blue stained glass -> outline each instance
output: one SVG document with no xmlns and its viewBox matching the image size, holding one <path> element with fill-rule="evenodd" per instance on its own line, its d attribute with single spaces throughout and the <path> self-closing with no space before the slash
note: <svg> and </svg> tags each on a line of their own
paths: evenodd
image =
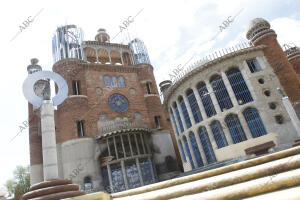
<svg viewBox="0 0 300 200">
<path fill-rule="evenodd" d="M 104 76 L 105 87 L 111 87 L 111 80 L 109 76 Z"/>
<path fill-rule="evenodd" d="M 118 85 L 119 87 L 123 87 L 124 89 L 125 85 L 125 81 L 123 77 L 121 76 L 119 77 L 118 78 Z"/>
<path fill-rule="evenodd" d="M 257 109 L 255 108 L 247 108 L 243 113 L 244 116 L 251 133 L 253 138 L 259 137 L 263 135 L 267 134 L 267 133 L 261 118 L 259 114 Z"/>
<path fill-rule="evenodd" d="M 202 103 L 208 118 L 214 115 L 216 115 L 216 112 L 212 101 L 209 93 L 205 85 L 202 86 L 198 88 L 198 92 L 202 101 Z"/>
<path fill-rule="evenodd" d="M 178 121 L 181 132 L 181 134 L 184 130 L 183 126 L 179 112 L 177 105 L 176 106 L 174 109 L 175 109 L 175 113 Z"/>
<path fill-rule="evenodd" d="M 232 103 L 228 92 L 222 78 L 219 76 L 215 79 L 217 80 L 212 81 L 211 84 L 216 97 L 221 110 L 222 111 L 226 109 L 229 109 L 233 107 L 233 105 Z"/>
<path fill-rule="evenodd" d="M 217 144 L 218 148 L 222 148 L 223 147 L 228 146 L 228 144 L 227 140 L 223 131 L 223 129 L 220 123 L 221 122 L 214 120 L 216 121 L 213 121 L 210 125 L 210 127 L 213 133 L 214 138 Z"/>
<path fill-rule="evenodd" d="M 151 167 L 152 169 L 151 161 L 148 159 L 141 159 L 139 160 L 140 162 L 140 166 L 143 180 L 144 184 L 144 185 L 148 185 L 149 184 L 154 183 L 154 179 L 152 178 Z"/>
<path fill-rule="evenodd" d="M 230 83 L 234 92 L 236 98 L 239 104 L 240 105 L 245 104 L 249 102 L 253 101 L 253 99 L 245 81 L 243 77 L 241 72 L 237 69 L 233 68 L 235 69 L 232 69 L 227 72 L 227 76 Z"/>
<path fill-rule="evenodd" d="M 128 110 L 128 105 L 129 105 L 128 101 L 125 96 L 118 94 L 114 94 L 110 96 L 109 100 L 109 104 L 112 110 L 113 110 L 117 112 L 124 112 Z"/>
<path fill-rule="evenodd" d="M 242 126 L 237 115 L 233 114 L 229 114 L 225 119 L 225 121 L 230 133 L 234 144 L 247 140 L 247 138 Z"/>
<path fill-rule="evenodd" d="M 118 192 L 121 191 L 126 190 L 123 177 L 122 170 L 120 166 L 118 165 L 111 165 L 111 174 L 113 190 L 114 192 Z"/>
<path fill-rule="evenodd" d="M 197 165 L 199 167 L 203 166 L 203 162 L 198 146 L 195 136 L 193 132 L 192 131 L 189 135 L 189 137 L 192 148 L 194 154 L 196 159 Z"/>
<path fill-rule="evenodd" d="M 180 140 L 179 143 L 181 152 L 184 162 L 187 162 L 185 154 L 182 143 L 181 142 Z"/>
<path fill-rule="evenodd" d="M 192 90 L 191 93 L 187 96 L 190 106 L 192 113 L 196 123 L 198 123 L 203 120 L 200 110 L 199 106 L 198 105 L 197 101 L 193 92 Z"/>
<path fill-rule="evenodd" d="M 170 109 L 171 117 L 174 124 L 177 135 L 178 137 L 179 135 L 179 133 L 176 121 L 173 113 L 172 109 Z"/>
<path fill-rule="evenodd" d="M 109 193 L 113 192 L 112 191 L 110 186 L 108 173 L 107 166 L 105 166 L 101 168 L 101 172 L 103 179 L 104 190 Z"/>
<path fill-rule="evenodd" d="M 186 151 L 189 158 L 189 159 L 192 169 L 195 169 L 194 163 L 192 157 L 188 144 L 186 137 L 184 135 L 183 139 Z"/>
<path fill-rule="evenodd" d="M 198 131 L 198 136 L 199 134 L 200 141 L 202 145 L 208 164 L 215 162 L 216 162 L 216 158 L 214 152 L 214 151 L 211 144 L 207 131 L 205 127 L 200 127 Z"/>
<path fill-rule="evenodd" d="M 138 187 L 142 186 L 141 185 L 140 179 L 137 166 L 135 162 L 130 162 L 132 163 L 125 163 L 125 168 L 126 174 L 128 185 L 128 186 L 130 189 Z"/>
<path fill-rule="evenodd" d="M 191 123 L 187 109 L 185 103 L 183 99 L 181 99 L 179 103 L 180 104 L 183 115 L 187 128 L 190 128 L 191 127 Z"/>
</svg>

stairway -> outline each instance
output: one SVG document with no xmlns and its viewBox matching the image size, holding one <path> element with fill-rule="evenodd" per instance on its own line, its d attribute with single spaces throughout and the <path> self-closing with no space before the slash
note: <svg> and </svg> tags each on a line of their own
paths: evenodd
<svg viewBox="0 0 300 200">
<path fill-rule="evenodd" d="M 207 171 L 149 185 L 138 188 L 111 194 L 112 200 L 153 200 L 174 199 L 179 200 L 202 199 L 208 200 L 217 199 L 229 200 L 240 199 L 254 200 L 300 199 L 300 145 L 292 148 L 271 154 L 229 165 Z"/>
</svg>

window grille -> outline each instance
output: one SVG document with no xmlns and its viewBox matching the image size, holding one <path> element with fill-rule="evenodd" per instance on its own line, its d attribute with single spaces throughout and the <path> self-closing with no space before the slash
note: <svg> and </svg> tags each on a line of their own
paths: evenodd
<svg viewBox="0 0 300 200">
<path fill-rule="evenodd" d="M 247 138 L 244 131 L 239 119 L 238 120 L 238 116 L 234 114 L 229 114 L 225 119 L 225 121 L 230 133 L 234 144 L 247 140 Z"/>
<path fill-rule="evenodd" d="M 211 130 L 213 134 L 215 140 L 218 147 L 218 148 L 222 148 L 223 147 L 228 146 L 228 142 L 227 141 L 221 125 L 220 122 L 215 120 L 216 121 L 213 121 L 210 125 Z"/>
<path fill-rule="evenodd" d="M 200 127 L 198 131 L 198 133 L 204 152 L 208 164 L 215 162 L 216 162 L 216 159 L 213 148 L 210 141 L 207 131 L 205 127 Z"/>
</svg>

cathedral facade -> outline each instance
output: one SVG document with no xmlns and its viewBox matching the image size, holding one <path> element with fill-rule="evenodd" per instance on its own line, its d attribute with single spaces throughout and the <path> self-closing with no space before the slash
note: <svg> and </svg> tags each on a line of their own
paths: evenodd
<svg viewBox="0 0 300 200">
<path fill-rule="evenodd" d="M 153 69 L 145 52 L 135 52 L 136 42 L 141 46 L 141 41 L 137 39 L 126 45 L 111 43 L 110 38 L 104 29 L 99 29 L 94 41 L 88 41 L 78 42 L 78 38 L 74 41 L 74 31 L 77 27 L 73 25 L 58 28 L 53 40 L 53 52 L 55 63 L 52 70 L 61 75 L 68 84 L 69 94 L 67 98 L 55 111 L 55 123 L 59 176 L 63 179 L 72 179 L 73 183 L 79 184 L 86 192 L 99 191 L 116 192 L 138 187 L 177 176 L 180 170 L 177 159 L 172 140 L 173 134 L 170 120 L 162 105 L 153 73 Z M 39 109 L 29 104 L 30 132 L 31 184 L 43 181 L 43 170 L 42 145 L 40 127 Z M 40 80 L 35 86 L 37 95 L 47 81 Z"/>
</svg>

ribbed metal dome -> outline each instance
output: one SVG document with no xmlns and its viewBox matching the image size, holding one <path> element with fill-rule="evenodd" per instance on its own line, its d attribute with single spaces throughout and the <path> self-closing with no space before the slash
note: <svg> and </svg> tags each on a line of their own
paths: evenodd
<svg viewBox="0 0 300 200">
<path fill-rule="evenodd" d="M 252 20 L 251 20 L 248 25 L 246 37 L 250 40 L 251 39 L 258 33 L 264 30 L 270 29 L 270 23 L 266 20 L 262 18 L 256 18 Z"/>
</svg>

